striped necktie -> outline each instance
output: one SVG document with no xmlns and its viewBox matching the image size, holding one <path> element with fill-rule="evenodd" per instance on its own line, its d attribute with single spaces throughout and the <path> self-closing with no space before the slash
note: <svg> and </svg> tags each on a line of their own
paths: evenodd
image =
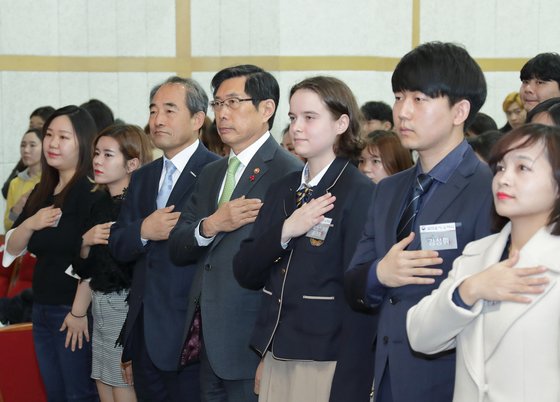
<svg viewBox="0 0 560 402">
<path fill-rule="evenodd" d="M 412 232 L 416 215 L 418 215 L 420 198 L 428 191 L 433 182 L 433 178 L 426 174 L 421 174 L 417 176 L 414 187 L 412 188 L 408 198 L 408 202 L 403 212 L 397 228 L 397 241 L 400 241 Z"/>
</svg>

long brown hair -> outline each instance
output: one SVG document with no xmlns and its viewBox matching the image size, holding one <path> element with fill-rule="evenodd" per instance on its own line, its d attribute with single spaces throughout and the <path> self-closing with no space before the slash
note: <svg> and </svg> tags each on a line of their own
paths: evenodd
<svg viewBox="0 0 560 402">
<path fill-rule="evenodd" d="M 78 161 L 74 175 L 67 185 L 58 195 L 55 200 L 55 206 L 60 207 L 63 205 L 66 195 L 78 179 L 88 176 L 91 172 L 92 163 L 91 152 L 91 144 L 96 132 L 96 126 L 94 121 L 90 114 L 84 109 L 74 105 L 69 105 L 56 110 L 47 120 L 43 127 L 43 138 L 53 120 L 60 116 L 67 116 L 73 127 L 78 145 Z M 59 171 L 48 164 L 43 151 L 41 156 L 42 174 L 41 179 L 36 188 L 30 196 L 25 206 L 25 211 L 26 215 L 31 216 L 36 212 L 44 205 L 44 201 L 52 197 L 55 189 L 59 181 Z"/>
</svg>

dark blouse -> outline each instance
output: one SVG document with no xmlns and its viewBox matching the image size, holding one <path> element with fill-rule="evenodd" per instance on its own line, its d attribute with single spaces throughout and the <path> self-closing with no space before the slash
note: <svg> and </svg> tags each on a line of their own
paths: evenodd
<svg viewBox="0 0 560 402">
<path fill-rule="evenodd" d="M 110 253 L 107 245 L 95 245 L 90 248 L 90 252 L 87 259 L 78 259 L 74 264 L 74 271 L 82 278 L 91 278 L 90 284 L 91 290 L 107 293 L 116 292 L 130 288 L 132 275 L 133 264 L 127 264 L 117 263 Z M 88 229 L 98 224 L 116 221 L 119 214 L 124 197 L 122 196 L 111 197 L 107 191 L 97 191 L 102 195 L 93 206 L 91 216 L 86 225 Z"/>
<path fill-rule="evenodd" d="M 66 270 L 73 262 L 79 254 L 86 221 L 91 213 L 91 209 L 99 194 L 91 191 L 93 184 L 85 176 L 76 182 L 68 192 L 62 206 L 62 216 L 57 226 L 47 228 L 34 232 L 29 241 L 27 249 L 38 257 L 34 272 L 33 282 L 34 302 L 51 305 L 72 305 L 76 291 L 77 280 L 66 274 Z M 51 196 L 42 203 L 41 208 L 46 207 L 53 204 L 57 196 Z M 14 224 L 14 228 L 28 218 L 28 214 L 23 212 Z"/>
</svg>

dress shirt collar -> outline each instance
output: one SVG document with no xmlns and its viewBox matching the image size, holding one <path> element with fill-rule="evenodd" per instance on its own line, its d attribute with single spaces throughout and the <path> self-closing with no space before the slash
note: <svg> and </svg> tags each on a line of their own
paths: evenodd
<svg viewBox="0 0 560 402">
<path fill-rule="evenodd" d="M 181 151 L 172 158 L 170 160 L 173 164 L 177 170 L 180 175 L 184 169 L 190 159 L 195 152 L 199 145 L 199 140 L 197 139 L 194 143 L 189 146 Z M 165 161 L 169 159 L 163 155 L 163 165 L 165 168 Z"/>
<path fill-rule="evenodd" d="M 270 132 L 266 131 L 261 137 L 248 147 L 237 155 L 231 150 L 229 155 L 228 160 L 234 156 L 238 158 L 244 168 L 248 166 L 249 163 L 254 156 L 263 144 L 268 140 L 270 136 Z"/>
</svg>

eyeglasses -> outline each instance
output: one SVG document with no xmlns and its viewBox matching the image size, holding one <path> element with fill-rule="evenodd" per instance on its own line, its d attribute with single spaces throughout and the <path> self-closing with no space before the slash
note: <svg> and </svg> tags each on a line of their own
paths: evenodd
<svg viewBox="0 0 560 402">
<path fill-rule="evenodd" d="M 239 108 L 241 102 L 251 101 L 254 99 L 252 98 L 243 98 L 245 99 L 238 98 L 232 97 L 234 98 L 229 98 L 221 101 L 219 100 L 214 100 L 209 103 L 210 107 L 215 111 L 219 110 L 224 106 L 232 110 L 235 110 Z"/>
</svg>

